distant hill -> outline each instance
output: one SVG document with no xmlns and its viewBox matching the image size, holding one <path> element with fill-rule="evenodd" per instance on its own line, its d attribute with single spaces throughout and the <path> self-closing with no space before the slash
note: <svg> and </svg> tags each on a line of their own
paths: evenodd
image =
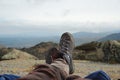
<svg viewBox="0 0 120 80">
<path fill-rule="evenodd" d="M 86 32 L 76 32 L 78 33 L 73 33 L 73 36 L 76 37 L 84 38 L 91 37 L 103 37 L 104 35 L 104 33 L 98 33 Z M 106 36 L 106 33 L 105 34 Z"/>
<path fill-rule="evenodd" d="M 100 39 L 99 40 L 99 41 L 103 41 L 112 40 L 120 40 L 120 33 L 113 33 L 115 34 L 111 34 L 107 36 Z"/>
<path fill-rule="evenodd" d="M 26 47 L 27 48 L 34 46 L 34 45 L 39 43 L 42 42 L 50 42 L 50 41 L 55 43 L 59 43 L 60 37 L 62 35 L 57 36 L 53 36 L 51 35 L 47 37 L 33 37 L 35 36 L 27 37 L 29 36 L 23 37 L 18 37 L 20 36 L 14 37 L 0 37 L 0 45 L 3 45 L 7 47 L 20 48 Z M 76 46 L 86 43 L 93 41 L 97 41 L 110 34 L 114 32 L 110 32 L 102 33 L 103 32 L 99 33 L 85 32 L 75 32 L 77 33 L 73 33 L 74 39 L 75 37 L 75 42 Z"/>
<path fill-rule="evenodd" d="M 1 45 L 0 44 L 0 49 L 3 48 L 5 48 L 5 46 Z"/>
<path fill-rule="evenodd" d="M 54 47 L 58 47 L 58 44 L 53 42 L 42 42 L 32 47 L 28 48 L 23 48 L 20 50 L 30 53 L 32 55 L 33 55 L 40 59 L 44 59 L 45 54 L 50 48 Z"/>
<path fill-rule="evenodd" d="M 109 33 L 105 32 L 107 33 L 99 33 L 85 32 L 76 32 L 78 33 L 73 33 L 74 39 L 75 37 L 75 42 L 76 46 L 86 43 L 93 41 L 96 41 L 108 35 L 109 34 L 111 33 L 107 32 Z"/>
<path fill-rule="evenodd" d="M 0 45 L 3 45 L 7 47 L 17 48 L 21 48 L 26 47 L 26 48 L 34 46 L 34 45 L 39 43 L 42 42 L 50 42 L 51 41 L 57 43 L 59 42 L 59 38 L 61 37 L 57 36 L 51 36 L 53 35 L 46 37 L 33 37 L 35 36 L 31 37 L 26 37 L 28 36 L 24 37 L 18 37 L 20 36 L 16 37 L 0 37 Z"/>
</svg>

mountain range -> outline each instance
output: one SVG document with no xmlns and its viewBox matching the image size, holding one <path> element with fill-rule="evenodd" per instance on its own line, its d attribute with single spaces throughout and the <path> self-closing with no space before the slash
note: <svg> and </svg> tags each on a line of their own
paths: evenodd
<svg viewBox="0 0 120 80">
<path fill-rule="evenodd" d="M 76 32 L 78 33 L 73 33 L 73 35 L 75 39 L 75 43 L 77 46 L 81 44 L 87 43 L 92 41 L 96 41 L 110 34 L 111 33 L 105 32 L 107 33 L 98 33 L 84 32 Z"/>
<path fill-rule="evenodd" d="M 15 47 L 20 48 L 27 47 L 31 47 L 41 42 L 46 42 L 51 41 L 57 43 L 59 43 L 60 36 L 56 36 L 42 37 L 36 37 L 32 36 L 34 37 L 0 37 L 0 45 L 4 46 L 3 45 L 7 47 L 13 47 L 17 48 Z M 113 40 L 120 40 L 120 33 L 111 32 L 101 33 L 103 32 L 99 33 L 85 32 L 75 32 L 77 33 L 73 33 L 73 37 L 75 38 L 75 42 L 76 46 L 86 43 L 93 41 L 98 41 Z"/>
<path fill-rule="evenodd" d="M 99 40 L 99 41 L 103 41 L 112 40 L 120 40 L 120 33 L 113 33 L 115 34 L 111 34 L 100 39 Z"/>
</svg>

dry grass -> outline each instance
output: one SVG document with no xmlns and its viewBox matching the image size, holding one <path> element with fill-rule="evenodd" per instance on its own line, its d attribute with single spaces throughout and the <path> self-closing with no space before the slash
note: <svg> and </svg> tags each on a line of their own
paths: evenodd
<svg viewBox="0 0 120 80">
<path fill-rule="evenodd" d="M 45 62 L 42 60 L 38 60 L 28 59 L 24 60 L 18 59 L 16 60 L 10 60 L 0 61 L 0 74 L 4 74 L 5 73 L 10 74 L 8 73 L 12 74 L 16 74 L 21 76 L 26 74 L 32 70 L 34 65 L 40 64 Z"/>
<path fill-rule="evenodd" d="M 84 61 L 76 60 L 74 61 L 75 65 L 75 73 L 73 74 L 81 75 L 79 76 L 83 77 L 89 74 L 90 73 L 91 73 L 98 70 L 102 70 L 106 72 L 112 79 L 113 80 L 115 80 L 120 79 L 120 64 L 109 64 L 98 62 Z M 31 59 L 26 60 L 22 60 L 18 59 L 19 60 L 12 60 L 0 61 L 0 74 L 4 74 L 5 73 L 10 74 L 8 73 L 15 74 L 22 76 L 26 74 L 32 70 L 34 65 L 40 64 L 44 63 L 44 60 L 31 60 L 33 59 L 29 60 Z"/>
<path fill-rule="evenodd" d="M 120 75 L 119 77 L 120 73 L 120 64 L 109 64 L 98 62 L 84 61 L 76 60 L 75 62 L 74 60 L 75 66 L 75 74 L 80 75 L 82 77 L 83 77 L 89 74 L 90 73 L 91 73 L 95 71 L 102 70 L 106 72 L 112 79 L 113 80 L 115 80 L 120 79 Z"/>
</svg>

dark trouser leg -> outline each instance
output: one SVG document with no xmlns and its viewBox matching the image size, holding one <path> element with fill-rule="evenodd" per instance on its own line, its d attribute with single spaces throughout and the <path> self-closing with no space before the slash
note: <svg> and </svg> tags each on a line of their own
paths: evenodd
<svg viewBox="0 0 120 80">
<path fill-rule="evenodd" d="M 27 75 L 17 80 L 65 80 L 68 75 L 69 71 L 69 68 L 65 61 L 62 59 L 58 59 L 54 61 L 51 65 L 47 64 L 43 64 L 42 66 L 42 64 L 38 66 L 31 72 Z"/>
</svg>

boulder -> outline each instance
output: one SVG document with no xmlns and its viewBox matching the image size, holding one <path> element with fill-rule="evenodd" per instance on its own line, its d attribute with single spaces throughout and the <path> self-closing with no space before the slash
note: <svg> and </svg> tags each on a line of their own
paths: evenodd
<svg viewBox="0 0 120 80">
<path fill-rule="evenodd" d="M 9 53 L 5 53 L 2 57 L 1 55 L 1 60 L 5 60 L 18 59 L 37 59 L 37 58 L 33 56 L 28 53 L 15 49 L 12 49 L 7 52 Z"/>
<path fill-rule="evenodd" d="M 101 61 L 109 63 L 120 63 L 120 42 L 115 40 L 108 40 L 110 41 L 98 42 L 92 42 L 84 44 L 80 46 L 78 46 L 74 49 L 78 51 L 77 54 L 79 53 L 79 55 L 77 56 L 84 56 L 84 59 L 88 60 L 97 61 Z M 83 51 L 85 53 L 82 53 Z M 78 57 L 76 58 L 78 59 Z M 82 49 L 82 52 L 81 51 Z"/>
</svg>

